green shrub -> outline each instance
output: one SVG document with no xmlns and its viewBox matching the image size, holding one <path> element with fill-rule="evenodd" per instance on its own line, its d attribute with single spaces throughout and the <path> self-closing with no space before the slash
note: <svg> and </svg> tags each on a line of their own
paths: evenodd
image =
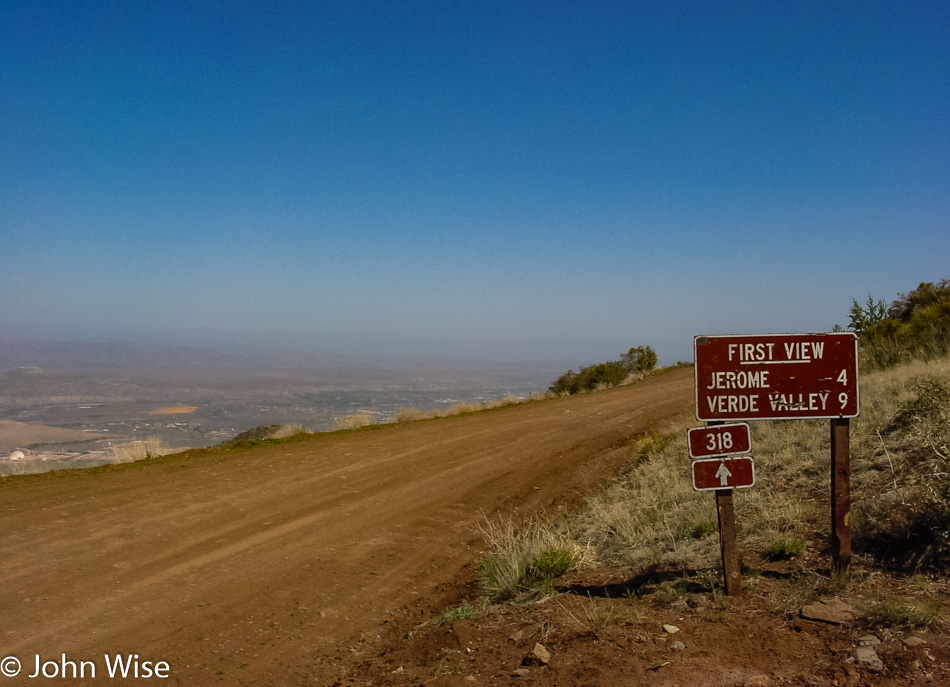
<svg viewBox="0 0 950 687">
<path fill-rule="evenodd" d="M 232 439 L 221 444 L 221 446 L 229 446 L 249 443 L 253 445 L 260 442 L 267 441 L 305 438 L 305 436 L 309 436 L 305 428 L 301 425 L 296 424 L 292 425 L 283 425 L 276 424 L 272 425 L 262 425 L 248 430 L 238 435 Z"/>
<path fill-rule="evenodd" d="M 518 584 L 525 593 L 535 596 L 545 596 L 551 594 L 555 591 L 555 581 L 573 568 L 577 561 L 576 557 L 573 552 L 566 549 L 553 548 L 543 550 L 526 568 Z"/>
<path fill-rule="evenodd" d="M 592 390 L 601 387 L 609 387 L 618 385 L 629 377 L 626 369 L 618 362 L 607 362 L 582 368 L 577 374 L 570 370 L 555 381 L 549 389 L 553 393 L 570 395 Z"/>
<path fill-rule="evenodd" d="M 900 294 L 887 310 L 886 318 L 880 301 L 876 303 L 869 296 L 867 306 L 863 307 L 853 300 L 850 329 L 857 332 L 861 343 L 862 367 L 866 369 L 883 369 L 917 358 L 932 359 L 950 352 L 950 279 L 943 279 L 937 283 L 924 282 L 907 294 Z"/>
<path fill-rule="evenodd" d="M 650 346 L 638 346 L 621 355 L 620 360 L 606 362 L 581 368 L 579 372 L 569 371 L 557 379 L 549 388 L 550 392 L 563 395 L 570 395 L 599 388 L 617 386 L 632 376 L 640 376 L 654 369 L 657 363 L 657 355 Z"/>
<path fill-rule="evenodd" d="M 792 539 L 781 539 L 772 543 L 767 550 L 767 557 L 771 560 L 784 560 L 792 558 L 805 550 L 806 544 L 804 541 Z"/>
<path fill-rule="evenodd" d="M 710 521 L 702 521 L 693 527 L 691 531 L 691 536 L 695 539 L 701 539 L 714 533 L 718 530 L 718 526 L 716 522 Z"/>
<path fill-rule="evenodd" d="M 639 346 L 629 349 L 626 353 L 622 354 L 619 362 L 624 367 L 628 374 L 637 375 L 641 375 L 652 370 L 656 367 L 658 360 L 656 353 L 650 346 Z"/>
<path fill-rule="evenodd" d="M 578 563 L 578 557 L 568 549 L 551 548 L 542 550 L 536 557 L 529 561 L 514 559 L 501 555 L 493 555 L 483 560 L 480 564 L 478 570 L 482 584 L 482 590 L 493 602 L 506 601 L 521 597 L 545 596 L 554 593 L 555 581 L 573 568 Z"/>
</svg>

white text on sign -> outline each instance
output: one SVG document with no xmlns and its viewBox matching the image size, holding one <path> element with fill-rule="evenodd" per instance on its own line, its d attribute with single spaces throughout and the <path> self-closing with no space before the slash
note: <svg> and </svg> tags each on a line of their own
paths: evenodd
<svg viewBox="0 0 950 687">
<path fill-rule="evenodd" d="M 695 337 L 697 420 L 785 419 L 832 417 L 855 417 L 858 411 L 857 364 L 857 341 L 853 333 L 830 333 L 826 334 L 790 334 L 746 336 Z"/>
</svg>

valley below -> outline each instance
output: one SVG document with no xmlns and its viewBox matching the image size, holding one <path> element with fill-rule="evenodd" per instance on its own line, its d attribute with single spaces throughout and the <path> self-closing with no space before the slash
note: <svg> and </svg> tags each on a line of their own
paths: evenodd
<svg viewBox="0 0 950 687">
<path fill-rule="evenodd" d="M 295 425 L 314 433 L 334 430 L 337 418 L 363 413 L 371 424 L 390 422 L 402 407 L 436 411 L 458 403 L 482 403 L 510 395 L 523 398 L 545 388 L 557 370 L 553 365 L 497 366 L 427 365 L 394 361 L 386 363 L 335 359 L 326 362 L 237 360 L 223 356 L 219 362 L 179 353 L 181 361 L 169 360 L 157 364 L 150 359 L 107 365 L 90 362 L 88 355 L 51 359 L 49 354 L 5 361 L 0 354 L 0 459 L 18 450 L 26 455 L 19 463 L 0 460 L 0 475 L 37 472 L 64 467 L 85 467 L 123 460 L 131 444 L 151 442 L 163 452 L 218 445 L 253 427 L 264 425 Z"/>
</svg>

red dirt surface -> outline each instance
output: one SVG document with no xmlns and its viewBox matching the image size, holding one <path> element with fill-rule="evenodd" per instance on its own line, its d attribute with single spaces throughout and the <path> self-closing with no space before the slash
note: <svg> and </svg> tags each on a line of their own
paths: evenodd
<svg viewBox="0 0 950 687">
<path fill-rule="evenodd" d="M 929 685 L 950 685 L 950 641 L 943 630 L 911 632 L 869 627 L 863 619 L 839 625 L 807 620 L 796 611 L 776 611 L 774 596 L 785 593 L 786 580 L 769 578 L 767 570 L 741 598 L 681 590 L 678 594 L 661 584 L 642 599 L 597 596 L 605 580 L 625 581 L 609 573 L 596 583 L 592 581 L 604 571 L 588 571 L 569 586 L 587 588 L 592 594 L 566 592 L 534 604 L 493 607 L 476 618 L 438 623 L 438 616 L 418 614 L 419 622 L 404 633 L 407 621 L 384 630 L 379 638 L 356 645 L 346 676 L 332 684 L 342 687 L 365 685 L 448 687 L 545 685 L 563 687 L 850 687 Z M 871 634 L 882 642 L 874 648 L 884 668 L 876 673 L 853 661 L 861 639 Z M 545 666 L 531 660 L 534 646 L 540 642 L 551 658 Z M 677 630 L 673 635 L 663 628 L 669 624 Z"/>
<path fill-rule="evenodd" d="M 48 479 L 0 481 L 0 653 L 20 658 L 24 672 L 3 684 L 15 684 L 33 669 L 34 657 L 94 661 L 99 670 L 93 684 L 102 684 L 103 655 L 127 652 L 170 664 L 170 684 L 327 685 L 345 674 L 355 646 L 394 613 L 411 606 L 435 610 L 479 555 L 481 543 L 476 526 L 490 515 L 529 513 L 574 498 L 616 470 L 629 456 L 631 442 L 650 427 L 687 409 L 692 395 L 692 371 L 681 369 L 658 375 L 643 383 L 610 391 L 368 431 L 320 435 L 309 441 L 268 447 L 227 455 L 184 455 L 120 471 L 59 473 Z"/>
<path fill-rule="evenodd" d="M 0 655 L 20 658 L 24 671 L 16 678 L 0 677 L 1 685 L 29 684 L 37 653 L 43 661 L 92 661 L 97 677 L 56 679 L 66 685 L 117 683 L 107 678 L 103 654 L 134 653 L 143 661 L 168 662 L 170 678 L 145 682 L 178 685 L 558 685 L 567 687 L 628 685 L 745 687 L 949 684 L 947 637 L 925 632 L 926 645 L 907 647 L 902 633 L 881 633 L 884 671 L 877 674 L 846 662 L 864 628 L 808 622 L 771 606 L 783 568 L 761 577 L 755 590 L 735 601 L 708 593 L 654 594 L 654 599 L 605 599 L 614 573 L 593 571 L 570 581 L 586 592 L 558 596 L 536 605 L 499 607 L 475 619 L 432 623 L 444 611 L 477 596 L 475 566 L 484 546 L 476 527 L 489 516 L 522 516 L 573 502 L 628 461 L 635 438 L 689 409 L 693 388 L 691 370 L 672 370 L 630 387 L 455 417 L 317 437 L 311 440 L 227 454 L 185 454 L 105 472 L 64 472 L 36 479 L 0 480 Z M 524 677 L 511 677 L 537 641 L 552 654 L 549 665 L 528 667 Z M 675 635 L 662 631 L 665 622 L 681 628 Z"/>
</svg>

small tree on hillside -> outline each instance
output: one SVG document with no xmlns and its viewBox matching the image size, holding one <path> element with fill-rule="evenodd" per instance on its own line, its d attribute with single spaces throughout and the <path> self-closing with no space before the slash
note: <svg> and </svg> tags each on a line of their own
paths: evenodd
<svg viewBox="0 0 950 687">
<path fill-rule="evenodd" d="M 856 299 L 852 299 L 853 304 L 849 311 L 850 320 L 849 329 L 861 336 L 870 328 L 887 318 L 888 314 L 888 308 L 883 299 L 876 301 L 869 295 L 866 304 L 863 308 Z"/>
<path fill-rule="evenodd" d="M 629 374 L 641 375 L 652 370 L 656 367 L 658 360 L 655 351 L 649 346 L 637 346 L 639 347 L 630 348 L 629 351 L 621 355 L 620 362 Z"/>
<path fill-rule="evenodd" d="M 869 297 L 865 308 L 854 301 L 850 312 L 851 320 L 850 329 L 858 333 L 861 342 L 862 364 L 869 368 L 885 368 L 916 357 L 924 359 L 946 354 L 950 349 L 950 280 L 942 279 L 937 283 L 925 282 L 909 293 L 901 294 L 887 309 L 882 301 L 875 301 Z"/>
<path fill-rule="evenodd" d="M 941 279 L 938 283 L 926 282 L 921 283 L 915 290 L 905 294 L 901 293 L 891 306 L 891 315 L 900 322 L 907 323 L 918 313 L 929 309 L 938 309 L 934 307 L 950 303 L 950 279 Z"/>
</svg>

